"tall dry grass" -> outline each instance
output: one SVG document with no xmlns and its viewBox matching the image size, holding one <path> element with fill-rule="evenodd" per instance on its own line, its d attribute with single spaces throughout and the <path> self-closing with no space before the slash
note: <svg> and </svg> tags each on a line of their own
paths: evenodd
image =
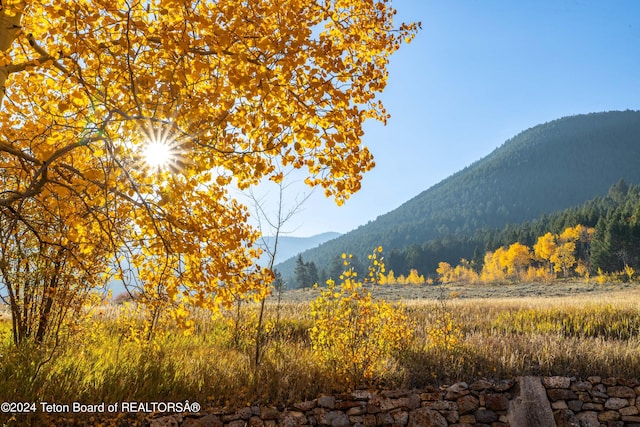
<svg viewBox="0 0 640 427">
<path fill-rule="evenodd" d="M 307 330 L 313 325 L 307 302 L 267 304 L 265 340 L 260 366 L 253 365 L 256 307 L 244 304 L 239 313 L 232 310 L 224 316 L 213 316 L 204 312 L 195 313 L 196 328 L 191 336 L 169 325 L 151 342 L 139 342 L 128 335 L 120 307 L 110 307 L 94 317 L 91 323 L 53 348 L 13 347 L 10 338 L 10 321 L 0 321 L 0 401 L 99 402 L 196 400 L 205 406 L 289 403 L 344 389 L 331 366 L 323 366 L 314 355 Z M 403 304 L 412 321 L 415 337 L 411 345 L 371 383 L 359 385 L 365 387 L 415 387 L 483 377 L 510 378 L 520 375 L 567 375 L 585 377 L 590 375 L 640 377 L 640 292 L 625 291 L 615 294 L 581 295 L 551 298 L 453 299 L 409 301 Z"/>
</svg>

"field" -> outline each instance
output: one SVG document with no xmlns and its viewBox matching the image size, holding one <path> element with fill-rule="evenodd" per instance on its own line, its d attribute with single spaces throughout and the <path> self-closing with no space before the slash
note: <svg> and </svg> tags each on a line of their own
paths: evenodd
<svg viewBox="0 0 640 427">
<path fill-rule="evenodd" d="M 460 286 L 381 286 L 373 293 L 405 311 L 412 331 L 409 344 L 386 359 L 372 375 L 354 379 L 339 375 L 338 362 L 319 358 L 312 346 L 309 330 L 315 323 L 308 303 L 319 294 L 318 290 L 285 291 L 279 304 L 274 295 L 266 303 L 265 331 L 259 364 L 255 363 L 255 329 L 258 305 L 245 304 L 220 316 L 200 312 L 195 315 L 196 328 L 190 336 L 168 325 L 149 342 L 138 339 L 130 333 L 133 319 L 122 306 L 103 307 L 78 328 L 67 331 L 58 344 L 45 348 L 26 347 L 16 350 L 10 343 L 10 319 L 0 319 L 0 400 L 9 401 L 70 403 L 75 401 L 90 404 L 129 401 L 198 401 L 203 407 L 240 406 L 251 404 L 286 404 L 356 387 L 379 388 L 420 387 L 478 378 L 510 378 L 523 374 L 544 375 L 640 377 L 640 284 L 590 285 L 572 282 L 560 282 L 546 285 Z"/>
<path fill-rule="evenodd" d="M 588 283 L 581 281 L 563 281 L 559 280 L 549 284 L 543 283 L 523 283 L 508 285 L 501 284 L 489 285 L 470 285 L 462 283 L 450 284 L 443 288 L 438 286 L 393 285 L 376 287 L 374 291 L 374 295 L 389 301 L 401 301 L 432 300 L 441 298 L 443 289 L 446 291 L 446 297 L 453 293 L 456 299 L 492 299 L 543 297 L 547 298 L 558 297 L 590 296 L 623 294 L 628 291 L 633 293 L 640 290 L 640 284 L 632 283 L 610 283 L 605 286 L 600 286 L 594 282 Z M 317 296 L 317 292 L 310 288 L 286 291 L 282 295 L 282 300 L 288 302 L 308 302 Z M 271 300 L 275 299 L 277 295 L 272 295 Z"/>
</svg>

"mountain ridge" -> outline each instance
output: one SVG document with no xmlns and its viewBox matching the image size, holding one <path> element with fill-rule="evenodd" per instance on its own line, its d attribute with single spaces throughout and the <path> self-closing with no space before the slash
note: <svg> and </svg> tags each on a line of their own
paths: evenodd
<svg viewBox="0 0 640 427">
<path fill-rule="evenodd" d="M 334 232 L 325 232 L 305 237 L 280 235 L 278 238 L 278 244 L 274 265 L 296 256 L 300 253 L 308 249 L 316 247 L 325 242 L 339 237 L 342 233 Z M 258 244 L 264 249 L 265 247 L 273 248 L 275 236 L 264 236 L 258 240 Z M 258 263 L 262 265 L 268 264 L 269 256 L 265 250 Z"/>
</svg>

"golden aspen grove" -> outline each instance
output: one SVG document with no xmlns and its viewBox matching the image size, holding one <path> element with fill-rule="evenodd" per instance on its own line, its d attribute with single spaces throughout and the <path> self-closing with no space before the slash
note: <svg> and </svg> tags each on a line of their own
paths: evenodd
<svg viewBox="0 0 640 427">
<path fill-rule="evenodd" d="M 11 310 L 14 343 L 30 340 L 42 342 L 50 338 L 65 319 L 76 317 L 90 291 L 112 278 L 121 279 L 147 308 L 150 334 L 162 312 L 169 312 L 177 323 L 190 326 L 186 316 L 192 307 L 212 309 L 230 305 L 238 294 L 263 298 L 273 274 L 255 264 L 257 232 L 248 225 L 248 210 L 229 195 L 230 188 L 248 189 L 264 180 L 281 181 L 283 168 L 307 169 L 309 186 L 321 186 L 339 205 L 360 188 L 361 176 L 375 165 L 372 154 L 362 142 L 364 121 L 371 119 L 385 122 L 389 116 L 376 96 L 385 88 L 389 56 L 414 36 L 420 24 L 394 24 L 394 10 L 387 0 L 264 0 L 250 1 L 70 0 L 55 2 L 4 0 L 0 3 L 0 128 L 0 288 Z M 166 158 L 149 159 L 144 153 L 166 150 Z"/>
<path fill-rule="evenodd" d="M 462 259 L 456 267 L 452 267 L 449 263 L 440 262 L 436 271 L 442 283 L 460 282 L 465 283 L 482 283 L 486 284 L 495 283 L 540 282 L 550 283 L 557 278 L 553 273 L 562 273 L 562 278 L 566 278 L 572 275 L 585 278 L 589 282 L 590 257 L 588 248 L 596 229 L 578 224 L 574 227 L 568 227 L 562 232 L 556 235 L 548 232 L 538 238 L 536 243 L 530 248 L 518 242 L 489 251 L 484 255 L 484 261 L 478 274 L 468 260 Z M 633 270 L 624 269 L 632 273 L 625 273 L 630 281 L 633 275 Z M 603 276 L 601 271 L 599 276 Z"/>
</svg>

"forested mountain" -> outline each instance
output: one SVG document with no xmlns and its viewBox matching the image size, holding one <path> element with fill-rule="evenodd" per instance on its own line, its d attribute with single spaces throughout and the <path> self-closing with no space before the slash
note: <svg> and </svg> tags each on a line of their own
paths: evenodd
<svg viewBox="0 0 640 427">
<path fill-rule="evenodd" d="M 587 114 L 567 117 L 533 127 L 517 135 L 485 157 L 437 184 L 390 212 L 340 237 L 301 254 L 306 262 L 314 262 L 320 270 L 329 276 L 333 259 L 344 252 L 353 253 L 356 258 L 366 260 L 366 254 L 380 244 L 389 255 L 388 264 L 393 264 L 392 250 L 396 255 L 412 247 L 424 249 L 412 256 L 436 258 L 440 260 L 456 257 L 461 251 L 448 243 L 460 243 L 468 252 L 471 238 L 480 230 L 501 228 L 510 223 L 516 224 L 536 219 L 541 215 L 579 205 L 597 196 L 606 194 L 610 186 L 622 179 L 629 183 L 640 183 L 640 111 L 626 111 Z M 290 286 L 294 286 L 293 273 L 295 259 L 290 259 L 276 267 L 287 280 Z M 416 259 L 414 263 L 428 261 Z M 439 247 L 448 253 L 442 254 Z"/>
<path fill-rule="evenodd" d="M 478 230 L 471 236 L 450 236 L 444 239 L 429 240 L 422 245 L 415 244 L 402 249 L 394 249 L 389 253 L 387 263 L 389 269 L 405 274 L 411 269 L 416 269 L 429 275 L 435 271 L 440 261 L 455 265 L 463 258 L 468 259 L 477 271 L 481 270 L 484 256 L 487 251 L 494 251 L 501 247 L 506 247 L 517 242 L 532 248 L 538 238 L 548 232 L 558 235 L 567 228 L 579 225 L 595 229 L 590 246 L 590 265 L 592 274 L 600 270 L 609 273 L 621 272 L 627 264 L 640 272 L 640 191 L 640 185 L 628 185 L 624 180 L 620 180 L 610 188 L 606 196 L 599 196 L 578 206 L 543 215 L 536 220 L 515 224 L 509 224 L 502 228 L 486 228 Z"/>
</svg>

